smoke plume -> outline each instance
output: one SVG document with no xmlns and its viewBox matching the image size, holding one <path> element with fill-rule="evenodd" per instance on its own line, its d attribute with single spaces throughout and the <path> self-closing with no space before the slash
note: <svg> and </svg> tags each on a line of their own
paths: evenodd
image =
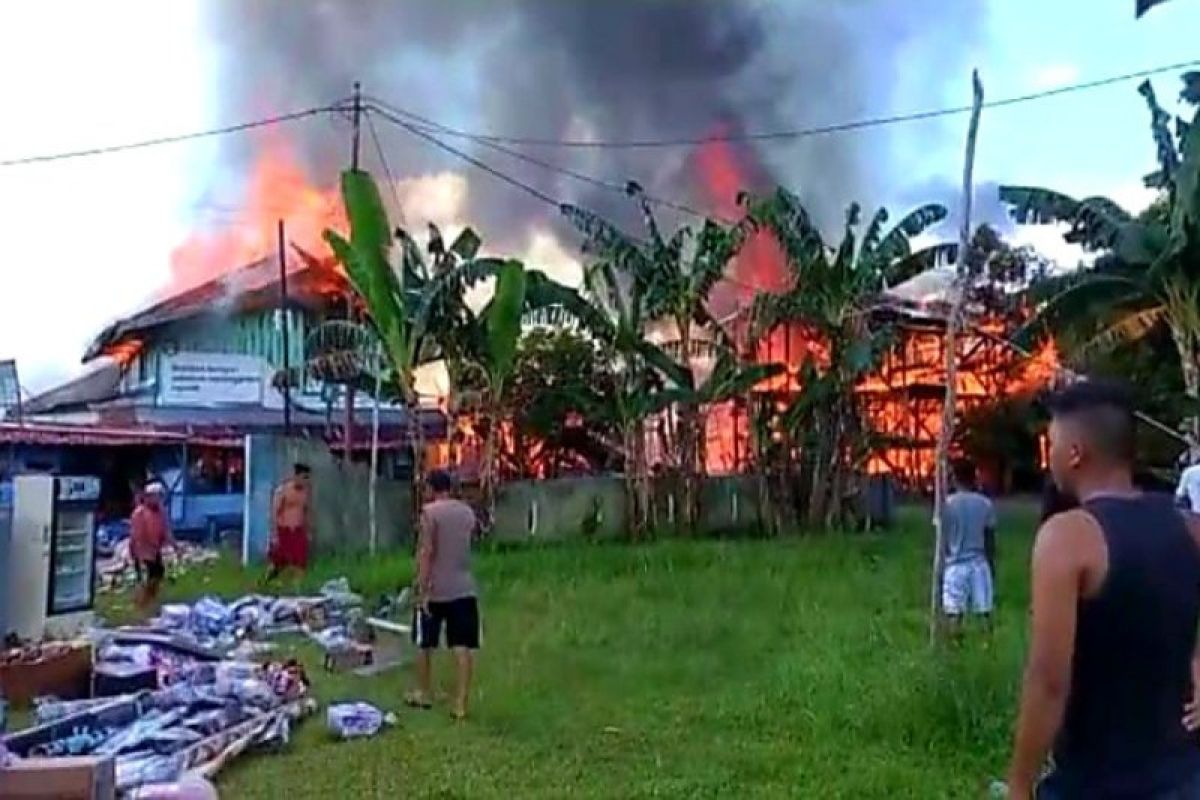
<svg viewBox="0 0 1200 800">
<path fill-rule="evenodd" d="M 364 92 L 453 127 L 527 137 L 611 140 L 689 138 L 723 130 L 794 129 L 958 101 L 948 89 L 965 85 L 966 58 L 981 26 L 982 4 L 937 0 L 838 0 L 791 0 L 785 3 L 685 0 L 562 2 L 551 0 L 425 0 L 349 3 L 326 0 L 229 0 L 208 5 L 207 31 L 219 51 L 221 119 L 237 120 L 330 102 L 348 96 L 354 81 L 362 80 Z M 914 165 L 894 163 L 896 154 L 928 154 L 944 141 L 957 142 L 959 124 L 934 121 L 846 134 L 744 145 L 743 162 L 762 165 L 744 189 L 763 189 L 775 181 L 800 192 L 826 227 L 835 228 L 851 199 L 872 207 L 894 199 L 881 194 L 898 180 L 913 178 Z M 374 125 L 396 178 L 453 169 L 469 178 L 468 217 L 492 245 L 525 240 L 533 226 L 563 231 L 554 209 L 377 119 Z M 535 157 L 616 183 L 636 180 L 649 191 L 716 212 L 729 201 L 715 202 L 698 182 L 692 148 L 640 150 L 526 148 Z M 467 140 L 446 140 L 557 199 L 580 204 L 625 223 L 635 219 L 629 199 L 513 160 Z M 310 121 L 288 128 L 314 177 L 331 183 L 348 158 L 350 137 L 347 123 Z M 232 174 L 254 156 L 252 137 L 227 143 L 226 162 Z M 367 167 L 380 171 L 372 137 L 364 131 L 362 150 Z"/>
</svg>

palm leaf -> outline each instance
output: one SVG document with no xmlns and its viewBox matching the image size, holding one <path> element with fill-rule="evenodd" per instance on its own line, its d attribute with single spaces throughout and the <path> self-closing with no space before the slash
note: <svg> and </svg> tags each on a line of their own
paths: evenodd
<svg viewBox="0 0 1200 800">
<path fill-rule="evenodd" d="M 1198 110 L 1182 147 L 1182 161 L 1177 176 L 1171 216 L 1170 238 L 1166 257 L 1182 258 L 1196 271 L 1200 253 L 1200 110 Z"/>
<path fill-rule="evenodd" d="M 1136 0 L 1135 17 L 1139 18 L 1149 11 L 1150 9 L 1167 1 L 1168 0 Z"/>
<path fill-rule="evenodd" d="M 489 361 L 486 366 L 490 374 L 494 390 L 499 394 L 504 381 L 511 371 L 516 355 L 521 328 L 521 318 L 525 303 L 527 281 L 525 268 L 519 261 L 509 260 L 504 263 L 498 274 L 495 293 L 488 307 L 486 319 L 487 340 Z"/>
<path fill-rule="evenodd" d="M 1010 206 L 1010 215 L 1017 224 L 1048 224 L 1065 223 L 1071 228 L 1064 236 L 1065 241 L 1082 245 L 1087 250 L 1102 250 L 1112 248 L 1117 242 L 1123 227 L 1131 221 L 1131 216 L 1108 198 L 1094 197 L 1079 201 L 1064 194 L 1036 187 L 1000 186 L 1000 200 Z"/>
<path fill-rule="evenodd" d="M 570 205 L 562 205 L 560 210 L 572 225 L 584 235 L 583 251 L 613 261 L 619 270 L 633 274 L 639 273 L 646 259 L 640 249 L 638 243 L 614 225 L 598 215 L 585 209 Z"/>
<path fill-rule="evenodd" d="M 1025 294 L 1024 298 L 1035 310 L 1030 319 L 1010 336 L 1011 340 L 1020 346 L 1034 345 L 1044 329 L 1061 334 L 1080 320 L 1100 318 L 1115 308 L 1125 308 L 1140 301 L 1148 292 L 1141 273 L 1126 269 L 1103 271 L 1092 269 L 1044 279 L 1035 283 Z"/>
<path fill-rule="evenodd" d="M 883 228 L 890 216 L 885 208 L 881 207 L 876 211 L 867 227 L 862 240 L 861 251 L 862 256 L 870 256 L 878 247 L 884 237 Z"/>
<path fill-rule="evenodd" d="M 956 263 L 958 256 L 958 244 L 950 242 L 933 245 L 891 262 L 881 267 L 886 287 L 893 287 L 929 270 Z"/>
<path fill-rule="evenodd" d="M 459 259 L 467 261 L 475 258 L 482 244 L 482 240 L 472 228 L 468 227 L 462 230 L 450 247 L 450 252 L 454 253 Z"/>
<path fill-rule="evenodd" d="M 879 264 L 886 265 L 897 259 L 905 257 L 911 253 L 911 239 L 947 218 L 948 210 L 940 204 L 926 204 L 912 211 L 897 223 L 882 240 L 873 255 Z"/>
<path fill-rule="evenodd" d="M 1184 86 L 1180 93 L 1180 97 L 1183 101 L 1193 105 L 1200 104 L 1200 71 L 1190 71 L 1181 76 Z M 1188 125 L 1184 123 L 1185 127 Z"/>
<path fill-rule="evenodd" d="M 1085 361 L 1094 353 L 1110 351 L 1119 345 L 1140 341 L 1164 321 L 1167 316 L 1167 307 L 1162 304 L 1123 315 L 1114 323 L 1106 327 L 1092 338 L 1076 349 L 1075 355 Z"/>
<path fill-rule="evenodd" d="M 1176 172 L 1179 167 L 1179 154 L 1176 149 L 1175 140 L 1171 130 L 1172 116 L 1159 105 L 1151 82 L 1147 79 L 1139 85 L 1138 90 L 1145 99 L 1151 114 L 1151 128 L 1156 147 L 1156 154 L 1160 165 L 1159 170 L 1146 177 L 1145 182 L 1149 188 L 1163 189 L 1174 185 Z"/>
<path fill-rule="evenodd" d="M 746 216 L 754 228 L 769 230 L 775 237 L 794 270 L 801 270 L 806 265 L 824 256 L 825 247 L 821 233 L 796 195 L 780 187 L 773 195 L 759 200 L 744 194 L 740 199 L 746 209 Z"/>
</svg>

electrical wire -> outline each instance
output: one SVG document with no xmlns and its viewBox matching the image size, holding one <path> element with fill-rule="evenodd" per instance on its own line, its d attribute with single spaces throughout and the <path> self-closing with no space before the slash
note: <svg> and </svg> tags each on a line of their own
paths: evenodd
<svg viewBox="0 0 1200 800">
<path fill-rule="evenodd" d="M 464 160 L 498 178 L 531 194 L 538 199 L 552 204 L 561 211 L 565 204 L 550 197 L 544 193 L 445 143 L 432 134 L 411 123 L 405 121 L 385 108 L 374 106 L 368 100 L 367 111 L 377 113 L 387 120 Z M 757 292 L 768 292 L 772 290 L 725 275 L 719 281 L 732 284 L 742 289 Z M 701 217 L 706 216 L 697 211 L 689 209 L 687 213 L 691 213 Z M 625 189 L 620 188 L 621 194 L 629 194 Z M 670 202 L 659 199 L 650 202 Z M 615 184 L 605 184 L 611 186 Z"/>
<path fill-rule="evenodd" d="M 387 159 L 371 115 L 369 107 L 364 110 L 369 132 L 376 149 L 377 154 L 383 168 L 388 185 L 389 185 L 401 227 L 405 225 L 403 209 L 396 182 Z"/>
<path fill-rule="evenodd" d="M 735 133 L 655 139 L 604 140 L 560 139 L 499 135 L 469 131 L 438 125 L 438 131 L 444 135 L 475 141 L 524 146 L 588 149 L 647 149 L 695 146 L 713 142 L 764 142 L 778 140 L 791 140 L 964 114 L 972 110 L 971 104 L 888 116 L 875 117 L 807 128 L 762 132 Z M 985 102 L 983 108 L 1000 108 L 1103 87 L 1131 80 L 1200 66 L 1200 58 L 1093 80 Z"/>
<path fill-rule="evenodd" d="M 557 209 L 561 210 L 567 205 L 544 192 L 509 175 L 457 148 L 446 143 L 429 132 L 382 108 L 376 107 L 375 113 L 404 129 L 413 135 L 491 175 L 504 182 Z"/>
<path fill-rule="evenodd" d="M 343 109 L 339 102 L 333 105 L 307 109 L 287 114 L 196 132 L 160 137 L 122 144 L 95 147 L 50 154 L 44 154 L 0 160 L 0 167 L 9 167 L 109 154 L 241 132 L 281 124 Z"/>
<path fill-rule="evenodd" d="M 564 166 L 540 159 L 490 140 L 483 139 L 474 142 L 515 159 L 570 178 L 580 182 L 626 196 L 630 194 L 628 185 L 600 178 L 573 170 Z M 419 127 L 428 127 L 431 132 L 453 135 L 453 131 L 430 119 L 394 106 L 376 97 L 368 97 L 368 105 L 376 107 L 406 118 Z M 683 203 L 643 192 L 642 196 L 651 204 L 667 208 L 702 219 L 713 217 Z M 721 218 L 723 222 L 729 223 L 734 220 Z"/>
</svg>

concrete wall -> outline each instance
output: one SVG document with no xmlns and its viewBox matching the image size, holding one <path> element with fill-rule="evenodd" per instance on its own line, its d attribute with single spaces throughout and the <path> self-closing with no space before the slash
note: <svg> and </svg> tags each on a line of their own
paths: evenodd
<svg viewBox="0 0 1200 800">
<path fill-rule="evenodd" d="M 344 465 L 332 455 L 325 443 L 266 435 L 253 435 L 246 438 L 247 487 L 243 531 L 243 562 L 249 564 L 265 560 L 270 534 L 270 508 L 274 488 L 291 474 L 293 465 L 299 461 L 312 467 L 313 497 L 311 543 L 314 556 L 368 551 L 370 534 L 369 515 L 369 467 L 358 464 Z M 381 551 L 394 549 L 411 540 L 411 500 L 409 483 L 380 477 L 377 483 L 378 546 Z"/>
<path fill-rule="evenodd" d="M 502 541 L 517 541 L 533 539 L 616 538 L 625 534 L 626 509 L 623 479 L 618 476 L 511 482 L 500 488 L 493 536 Z M 701 492 L 700 535 L 717 535 L 744 531 L 757 527 L 757 490 L 753 478 L 745 476 L 723 476 L 706 479 Z M 655 487 L 656 527 L 667 530 L 673 526 L 678 513 L 678 488 L 664 482 Z"/>
<path fill-rule="evenodd" d="M 563 539 L 590 536 L 596 538 L 615 538 L 623 533 L 625 525 L 625 499 L 622 478 L 598 477 L 512 482 L 502 486 L 498 494 L 493 536 L 502 541 L 516 541 L 528 539 Z"/>
</svg>

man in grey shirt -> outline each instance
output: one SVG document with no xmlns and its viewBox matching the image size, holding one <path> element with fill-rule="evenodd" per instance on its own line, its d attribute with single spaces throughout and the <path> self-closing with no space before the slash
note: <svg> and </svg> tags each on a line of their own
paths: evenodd
<svg viewBox="0 0 1200 800">
<path fill-rule="evenodd" d="M 942 511 L 942 527 L 945 565 L 942 588 L 943 610 L 953 631 L 958 631 L 963 617 L 968 611 L 989 620 L 993 607 L 993 584 L 995 561 L 995 541 L 996 513 L 991 500 L 976 490 L 976 471 L 973 464 L 963 461 L 954 465 L 955 491 L 947 500 Z"/>
<path fill-rule="evenodd" d="M 449 473 L 435 469 L 426 479 L 433 498 L 422 508 L 416 568 L 417 609 L 414 614 L 413 638 L 419 649 L 416 663 L 418 687 L 405 698 L 410 706 L 431 708 L 432 652 L 440 646 L 442 627 L 446 629 L 446 644 L 453 652 L 456 664 L 456 689 L 451 713 L 457 720 L 466 718 L 474 655 L 480 644 L 480 626 L 476 585 L 470 566 L 470 550 L 477 523 L 474 511 L 465 503 L 452 496 L 453 483 Z"/>
</svg>

